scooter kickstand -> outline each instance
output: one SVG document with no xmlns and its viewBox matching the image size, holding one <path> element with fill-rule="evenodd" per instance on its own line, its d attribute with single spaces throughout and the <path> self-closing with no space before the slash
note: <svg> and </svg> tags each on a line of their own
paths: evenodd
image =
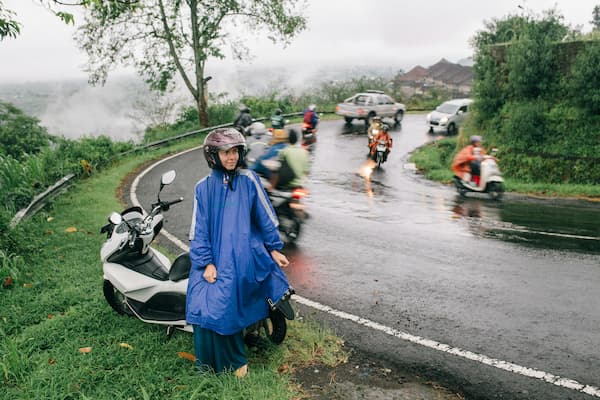
<svg viewBox="0 0 600 400">
<path fill-rule="evenodd" d="M 173 325 L 168 325 L 166 329 L 166 334 L 169 339 L 172 337 L 176 329 L 175 328 Z"/>
</svg>

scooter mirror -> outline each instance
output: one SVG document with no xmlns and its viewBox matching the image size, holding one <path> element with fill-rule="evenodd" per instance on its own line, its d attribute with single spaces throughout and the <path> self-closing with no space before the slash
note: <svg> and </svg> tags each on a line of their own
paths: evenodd
<svg viewBox="0 0 600 400">
<path fill-rule="evenodd" d="M 170 170 L 162 175 L 161 180 L 161 186 L 169 185 L 170 184 L 175 180 L 176 174 L 175 170 Z"/>
<path fill-rule="evenodd" d="M 109 222 L 110 222 L 115 225 L 117 225 L 121 224 L 123 220 L 122 216 L 118 213 L 116 212 L 112 212 L 109 217 Z"/>
</svg>

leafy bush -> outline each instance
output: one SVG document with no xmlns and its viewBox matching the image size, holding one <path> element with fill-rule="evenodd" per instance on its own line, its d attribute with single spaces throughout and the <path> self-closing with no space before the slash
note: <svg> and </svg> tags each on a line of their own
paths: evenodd
<svg viewBox="0 0 600 400">
<path fill-rule="evenodd" d="M 21 159 L 27 154 L 36 154 L 45 148 L 49 146 L 52 137 L 47 133 L 46 129 L 39 125 L 39 120 L 25 114 L 20 110 L 9 103 L 0 102 L 0 155 L 11 156 L 17 159 Z"/>
<path fill-rule="evenodd" d="M 538 30 L 534 30 L 535 34 L 525 35 L 520 39 L 507 48 L 506 68 L 508 71 L 508 78 L 507 87 L 509 98 L 526 100 L 538 98 L 540 96 L 546 96 L 550 93 L 554 93 L 559 82 L 559 76 L 558 61 L 555 56 L 555 52 L 552 40 L 547 36 Z"/>
<path fill-rule="evenodd" d="M 572 65 L 570 79 L 565 81 L 572 102 L 576 104 L 583 109 L 588 111 L 591 115 L 600 113 L 600 74 L 598 74 L 598 65 L 600 65 L 600 41 L 594 41 L 578 54 Z"/>
<path fill-rule="evenodd" d="M 543 101 L 534 100 L 527 102 L 510 102 L 505 105 L 501 111 L 504 123 L 500 127 L 500 135 L 499 139 L 505 144 L 507 149 L 524 152 L 535 150 L 540 151 L 540 147 L 544 142 L 544 138 L 546 130 L 546 119 L 544 114 L 546 105 Z"/>
<path fill-rule="evenodd" d="M 593 183 L 598 181 L 598 156 L 600 148 L 600 119 L 597 115 L 600 110 L 600 80 L 596 67 L 600 61 L 600 42 L 584 45 L 580 42 L 560 42 L 564 37 L 577 35 L 562 23 L 562 17 L 551 10 L 539 18 L 512 16 L 488 25 L 488 31 L 478 33 L 473 41 L 476 47 L 474 91 L 476 98 L 473 121 L 476 129 L 488 139 L 487 143 L 499 147 L 502 152 L 503 169 L 506 176 L 529 182 L 556 182 Z"/>
</svg>

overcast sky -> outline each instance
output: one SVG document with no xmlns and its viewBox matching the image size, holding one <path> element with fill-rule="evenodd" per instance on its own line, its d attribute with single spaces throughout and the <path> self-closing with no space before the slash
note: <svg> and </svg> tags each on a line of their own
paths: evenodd
<svg viewBox="0 0 600 400">
<path fill-rule="evenodd" d="M 483 29 L 485 21 L 520 12 L 519 4 L 529 13 L 538 14 L 555 6 L 570 26 L 583 25 L 583 32 L 589 32 L 593 8 L 600 0 L 530 0 L 526 1 L 506 0 L 485 1 L 481 0 L 455 0 L 451 1 L 433 0 L 309 0 L 306 12 L 308 27 L 286 48 L 258 38 L 250 38 L 249 45 L 255 58 L 250 64 L 237 62 L 236 66 L 262 66 L 267 61 L 302 66 L 352 64 L 371 65 L 376 64 L 393 66 L 407 70 L 418 64 L 427 67 L 443 57 L 454 62 L 471 55 L 469 40 L 476 31 Z M 22 24 L 22 34 L 16 38 L 0 41 L 0 82 L 19 82 L 68 78 L 86 78 L 81 68 L 86 59 L 71 39 L 75 28 L 65 25 L 41 6 L 37 0 L 4 0 L 4 6 L 17 12 L 17 18 Z M 208 69 L 232 65 L 231 60 L 220 64 L 210 60 Z"/>
</svg>

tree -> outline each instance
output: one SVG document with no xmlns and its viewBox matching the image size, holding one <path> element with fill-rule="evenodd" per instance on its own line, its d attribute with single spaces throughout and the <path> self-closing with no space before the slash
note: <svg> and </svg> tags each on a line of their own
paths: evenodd
<svg viewBox="0 0 600 400">
<path fill-rule="evenodd" d="M 593 10 L 592 14 L 593 16 L 591 23 L 594 31 L 600 30 L 600 5 L 596 5 Z"/>
<path fill-rule="evenodd" d="M 108 12 L 114 12 L 113 10 L 117 10 L 128 7 L 133 4 L 141 0 L 72 0 L 68 1 L 58 0 L 32 0 L 40 3 L 53 13 L 64 22 L 74 24 L 74 15 L 64 11 L 56 10 L 56 6 L 79 6 L 84 7 L 97 6 L 101 6 Z M 20 33 L 21 24 L 14 18 L 16 15 L 12 10 L 8 9 L 2 4 L 2 0 L 0 0 L 0 41 L 8 37 L 16 38 Z"/>
<path fill-rule="evenodd" d="M 79 36 L 80 46 L 88 55 L 88 69 L 91 83 L 104 83 L 111 68 L 117 65 L 134 66 L 140 75 L 144 77 L 153 89 L 164 91 L 179 78 L 191 94 L 198 110 L 200 125 L 208 126 L 208 97 L 206 91 L 206 83 L 210 78 L 205 75 L 206 62 L 212 58 L 225 58 L 223 50 L 226 44 L 231 44 L 235 59 L 245 59 L 250 53 L 242 40 L 236 38 L 229 28 L 246 28 L 254 32 L 268 32 L 268 37 L 274 42 L 288 43 L 298 33 L 305 28 L 305 19 L 299 11 L 305 0 L 149 0 L 109 10 L 102 4 L 92 4 L 87 9 L 86 22 L 80 29 Z"/>
<path fill-rule="evenodd" d="M 0 40 L 9 37 L 15 38 L 20 32 L 20 23 L 14 19 L 15 13 L 10 10 L 5 8 L 0 0 Z"/>
</svg>

